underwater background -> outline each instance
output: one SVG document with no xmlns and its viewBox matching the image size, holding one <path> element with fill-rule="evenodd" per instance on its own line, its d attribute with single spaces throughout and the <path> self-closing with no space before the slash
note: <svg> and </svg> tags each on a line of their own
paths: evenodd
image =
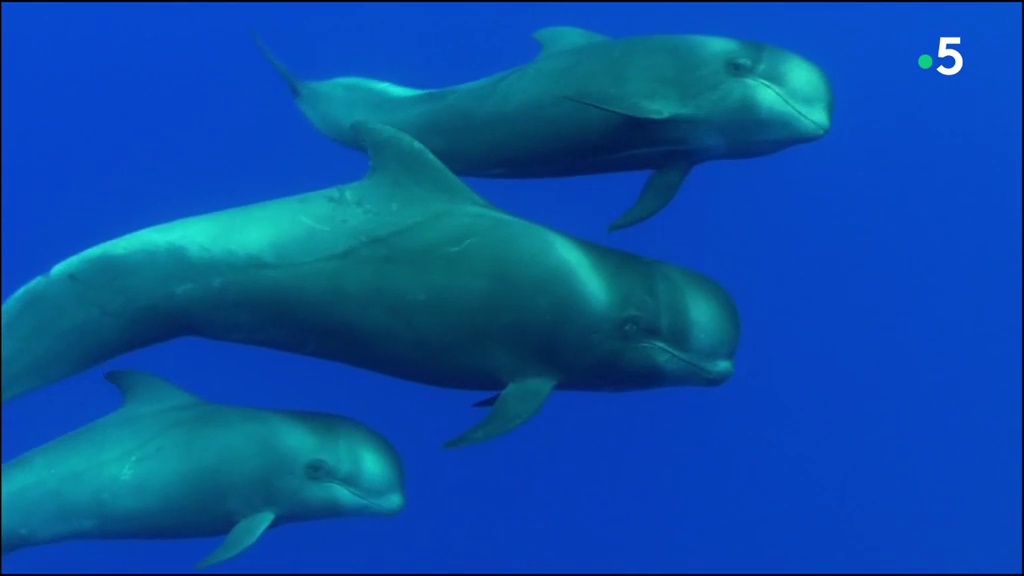
<svg viewBox="0 0 1024 576">
<path fill-rule="evenodd" d="M 4 298 L 61 260 L 94 244 L 163 221 L 355 181 L 367 173 L 366 155 L 342 148 L 314 130 L 248 34 L 252 27 L 299 77 L 368 76 L 412 87 L 438 87 L 472 80 L 527 62 L 540 50 L 530 33 L 547 26 L 572 25 L 615 37 L 661 33 L 719 34 L 774 43 L 819 63 L 833 83 L 833 130 L 822 139 L 766 157 L 701 164 L 666 211 L 638 226 L 608 235 L 604 226 L 634 199 L 647 172 L 515 181 L 466 179 L 499 208 L 573 235 L 699 270 L 722 282 L 738 303 L 743 329 L 734 378 L 719 388 L 678 388 L 621 394 L 555 393 L 535 420 L 494 442 L 445 451 L 440 444 L 483 416 L 469 405 L 489 394 L 432 388 L 310 358 L 198 339 L 182 339 L 132 353 L 3 405 L 3 460 L 7 460 L 118 408 L 119 393 L 100 377 L 105 369 L 130 368 L 156 373 L 210 400 L 266 407 L 328 410 L 361 420 L 389 437 L 406 461 L 408 507 L 397 517 L 312 521 L 272 529 L 248 550 L 210 572 L 799 572 L 813 571 L 1018 572 L 1021 568 L 1021 5 L 1007 4 L 15 4 L 2 7 L 2 285 Z M 220 543 L 216 540 L 72 542 L 22 550 L 4 559 L 4 572 L 185 572 Z M 961 36 L 962 71 L 949 77 L 918 67 L 920 54 L 936 55 L 939 36 Z"/>
</svg>

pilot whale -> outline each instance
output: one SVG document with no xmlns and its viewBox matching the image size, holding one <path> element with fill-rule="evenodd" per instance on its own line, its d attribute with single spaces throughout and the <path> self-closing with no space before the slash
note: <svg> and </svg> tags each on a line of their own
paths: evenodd
<svg viewBox="0 0 1024 576">
<path fill-rule="evenodd" d="M 393 515 L 405 506 L 403 467 L 400 456 L 391 443 L 379 433 L 351 419 L 326 413 L 259 409 L 208 402 L 150 373 L 115 369 L 104 376 L 122 392 L 123 404 L 119 410 L 2 464 L 2 550 L 4 555 L 19 549 L 72 540 L 105 539 L 176 539 L 228 535 L 221 545 L 197 565 L 201 568 L 227 560 L 251 546 L 269 528 L 290 522 L 346 516 Z"/>
<path fill-rule="evenodd" d="M 357 138 L 349 126 L 356 121 L 380 122 L 402 130 L 421 142 L 457 175 L 496 178 L 547 178 L 627 171 L 653 170 L 634 204 L 610 224 L 609 231 L 629 227 L 652 217 L 671 202 L 694 165 L 713 160 L 759 157 L 823 137 L 831 127 L 832 98 L 829 80 L 817 65 L 790 51 L 763 43 L 707 35 L 651 35 L 615 39 L 580 28 L 557 26 L 540 29 L 533 35 L 542 47 L 539 56 L 527 64 L 468 83 L 437 89 L 415 89 L 368 78 L 342 77 L 317 81 L 298 80 L 256 36 L 259 46 L 289 86 L 299 108 L 318 131 L 346 147 L 357 148 Z"/>
<path fill-rule="evenodd" d="M 480 405 L 493 405 L 483 421 L 446 445 L 458 446 L 493 438 L 518 426 L 537 413 L 552 390 L 625 391 L 676 385 L 718 385 L 732 376 L 740 324 L 734 301 L 720 284 L 697 272 L 571 237 L 503 212 L 477 195 L 414 138 L 385 125 L 361 123 L 352 128 L 368 153 L 371 167 L 365 178 L 355 183 L 187 218 L 144 229 L 98 245 L 65 260 L 18 290 L 2 306 L 2 400 L 63 379 L 131 350 L 188 335 L 247 344 L 339 362 L 419 383 L 450 388 L 501 392 Z"/>
</svg>

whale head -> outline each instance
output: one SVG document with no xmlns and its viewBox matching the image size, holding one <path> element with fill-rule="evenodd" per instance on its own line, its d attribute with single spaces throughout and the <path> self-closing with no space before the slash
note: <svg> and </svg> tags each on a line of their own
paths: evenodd
<svg viewBox="0 0 1024 576">
<path fill-rule="evenodd" d="M 832 90 L 828 78 L 819 66 L 794 52 L 768 44 L 714 36 L 683 36 L 677 48 L 678 62 L 677 97 L 686 104 L 680 129 L 702 140 L 700 144 L 717 158 L 741 158 L 765 155 L 799 144 L 817 140 L 830 131 L 832 118 Z"/>
<path fill-rule="evenodd" d="M 619 302 L 606 318 L 605 340 L 611 345 L 618 380 L 629 383 L 629 388 L 683 385 L 716 386 L 726 382 L 734 373 L 734 358 L 739 343 L 740 323 L 736 305 L 726 290 L 714 280 L 698 273 L 655 261 L 645 261 L 646 277 L 621 284 L 626 287 Z"/>
<path fill-rule="evenodd" d="M 288 476 L 291 480 L 287 490 L 297 501 L 289 503 L 297 516 L 312 517 L 367 515 L 394 515 L 405 507 L 404 476 L 401 458 L 394 446 L 382 435 L 355 421 L 336 416 L 304 413 L 296 415 L 302 422 L 305 432 L 296 434 L 294 440 L 289 443 L 294 451 Z"/>
</svg>

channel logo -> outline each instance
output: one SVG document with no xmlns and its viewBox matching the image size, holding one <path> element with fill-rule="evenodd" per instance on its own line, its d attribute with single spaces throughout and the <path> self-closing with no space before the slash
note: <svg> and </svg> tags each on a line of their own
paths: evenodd
<svg viewBox="0 0 1024 576">
<path fill-rule="evenodd" d="M 941 64 L 934 69 L 941 74 L 948 76 L 953 76 L 960 72 L 963 66 L 963 56 L 954 46 L 960 45 L 961 37 L 940 37 L 936 57 L 940 60 L 948 58 L 952 58 L 952 65 L 948 66 Z M 926 70 L 931 69 L 934 63 L 932 55 L 924 54 L 918 58 L 918 64 L 920 68 Z"/>
</svg>

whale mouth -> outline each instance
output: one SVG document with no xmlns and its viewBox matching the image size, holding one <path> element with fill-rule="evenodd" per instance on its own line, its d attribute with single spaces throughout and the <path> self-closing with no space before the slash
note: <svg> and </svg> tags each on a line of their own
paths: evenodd
<svg viewBox="0 0 1024 576">
<path fill-rule="evenodd" d="M 357 490 L 340 482 L 334 483 L 354 498 L 372 508 L 378 510 L 388 512 L 393 511 L 395 507 L 386 505 L 378 501 L 368 497 Z"/>
<path fill-rule="evenodd" d="M 783 102 L 798 116 L 814 129 L 815 135 L 818 137 L 825 135 L 830 129 L 829 123 L 814 119 L 795 104 L 786 96 L 773 84 L 761 78 L 755 78 L 755 80 L 778 97 Z"/>
<path fill-rule="evenodd" d="M 666 354 L 674 360 L 695 370 L 710 383 L 717 384 L 725 381 L 733 374 L 732 362 L 727 360 L 717 360 L 709 362 L 698 359 L 689 354 L 680 351 L 662 342 L 654 340 L 641 342 L 642 346 L 650 348 Z"/>
</svg>

